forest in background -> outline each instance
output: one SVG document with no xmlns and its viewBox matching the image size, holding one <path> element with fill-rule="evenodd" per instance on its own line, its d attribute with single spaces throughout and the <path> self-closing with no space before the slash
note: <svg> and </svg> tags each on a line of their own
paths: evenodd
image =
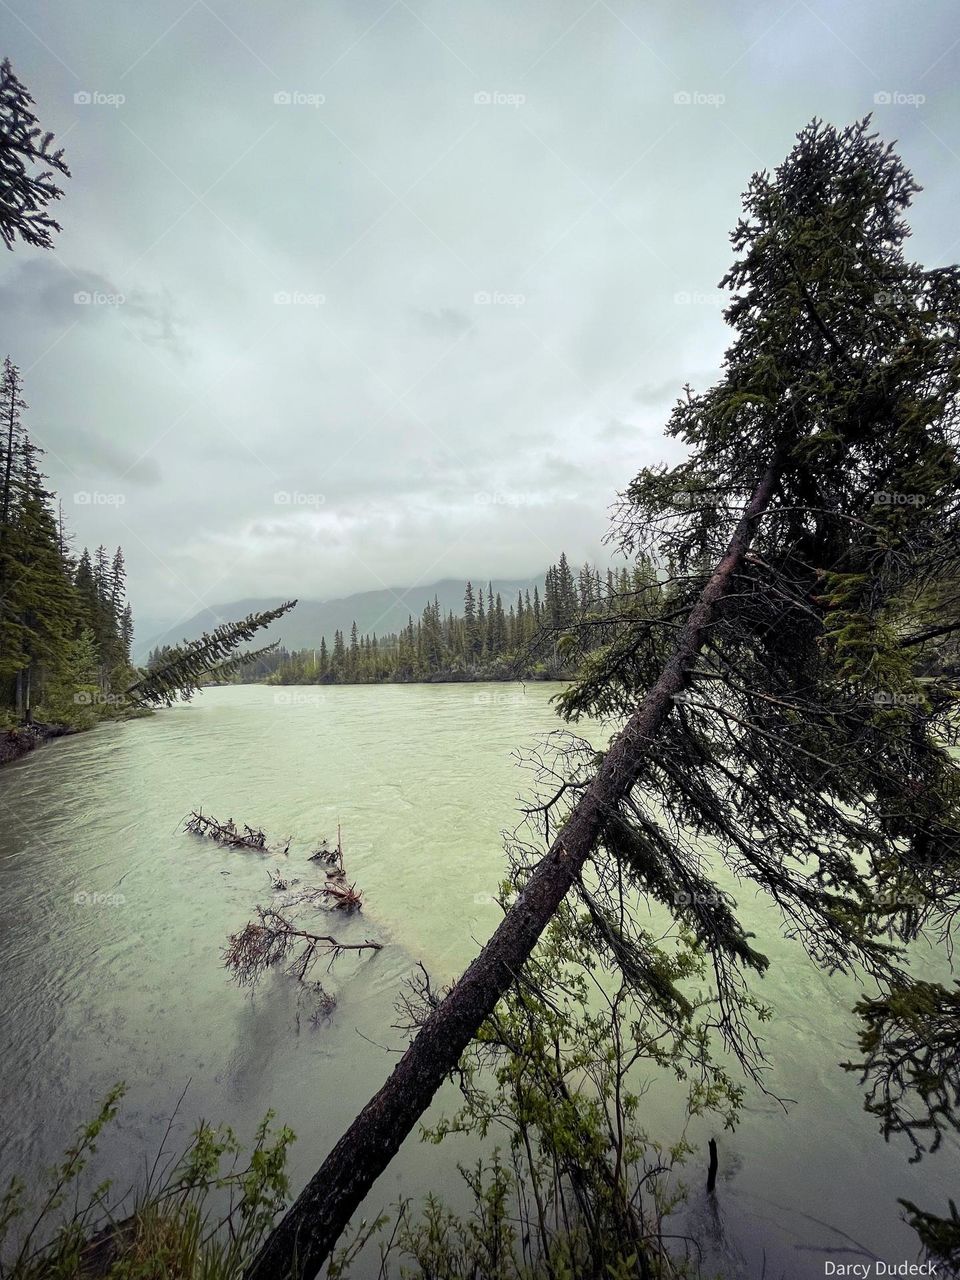
<svg viewBox="0 0 960 1280">
<path fill-rule="evenodd" d="M 564 553 L 545 573 L 542 598 L 538 587 L 520 593 L 505 606 L 500 591 L 465 583 L 463 613 L 443 612 L 436 597 L 398 633 L 361 633 L 355 620 L 348 635 L 336 629 L 331 642 L 321 635 L 318 647 L 290 650 L 281 646 L 239 666 L 230 683 L 265 683 L 277 685 L 539 679 L 572 679 L 577 663 L 571 660 L 572 631 L 576 631 L 578 654 L 604 641 L 604 625 L 621 618 L 631 596 L 650 585 L 652 569 L 645 563 L 602 573 L 595 565 L 586 563 L 574 574 Z M 155 671 L 169 659 L 170 646 L 157 646 L 148 656 L 147 671 Z"/>
<path fill-rule="evenodd" d="M 24 420 L 23 380 L 18 366 L 7 355 L 0 385 L 0 652 L 0 728 L 9 729 L 23 724 L 49 723 L 75 729 L 90 727 L 96 720 L 120 713 L 124 701 L 120 693 L 134 675 L 130 657 L 134 621 L 126 595 L 126 571 L 121 547 L 111 556 L 101 544 L 92 555 L 87 548 L 74 555 L 62 508 L 39 466 L 43 451 L 31 437 Z"/>
</svg>

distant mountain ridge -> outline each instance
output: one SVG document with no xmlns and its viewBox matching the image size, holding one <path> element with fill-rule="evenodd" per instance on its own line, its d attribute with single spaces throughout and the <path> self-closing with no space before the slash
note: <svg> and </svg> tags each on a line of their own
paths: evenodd
<svg viewBox="0 0 960 1280">
<path fill-rule="evenodd" d="M 434 583 L 404 588 L 368 591 L 326 601 L 301 599 L 295 609 L 258 635 L 251 644 L 255 648 L 279 639 L 287 649 L 306 649 L 319 646 L 322 635 L 330 645 L 335 629 L 348 634 L 354 619 L 361 634 L 375 632 L 379 635 L 400 630 L 411 615 L 417 620 L 425 605 L 436 597 L 444 614 L 450 611 L 459 616 L 463 610 L 465 580 L 448 578 Z M 276 607 L 284 597 L 273 596 L 237 600 L 202 610 L 184 622 L 136 643 L 134 659 L 143 663 L 151 649 L 162 644 L 174 645 L 211 630 L 223 622 L 236 620 L 248 614 Z M 533 593 L 535 586 L 543 594 L 544 578 L 543 574 L 536 577 L 520 579 L 492 579 L 494 593 L 500 592 L 505 611 L 515 602 L 518 591 Z M 486 597 L 488 578 L 471 578 L 475 592 L 482 585 Z"/>
</svg>

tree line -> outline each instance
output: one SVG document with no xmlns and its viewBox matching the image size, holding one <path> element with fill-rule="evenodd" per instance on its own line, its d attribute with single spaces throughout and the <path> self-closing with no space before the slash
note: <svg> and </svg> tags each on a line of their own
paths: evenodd
<svg viewBox="0 0 960 1280">
<path fill-rule="evenodd" d="M 518 593 L 507 605 L 491 583 L 475 588 L 471 580 L 465 583 L 463 612 L 456 616 L 451 609 L 444 614 L 436 597 L 398 633 L 361 633 L 355 620 L 347 634 L 337 628 L 330 643 L 322 635 L 318 647 L 294 650 L 280 648 L 240 667 L 232 679 L 237 683 L 263 682 L 282 685 L 567 678 L 573 674 L 569 636 L 572 632 L 581 636 L 581 648 L 601 643 L 602 623 L 622 614 L 629 600 L 648 583 L 651 571 L 647 564 L 601 571 L 592 563 L 584 563 L 575 575 L 564 552 L 545 572 L 542 597 L 539 586 Z M 163 646 L 150 652 L 147 667 L 152 670 L 165 660 L 170 650 Z"/>
<path fill-rule="evenodd" d="M 126 571 L 121 547 L 111 557 L 101 544 L 92 555 L 86 547 L 78 557 L 73 554 L 61 507 L 38 465 L 42 451 L 31 437 L 24 421 L 23 380 L 18 366 L 7 355 L 0 384 L 0 638 L 0 719 L 11 725 L 44 720 L 81 728 L 112 710 L 131 677 L 132 611 L 126 597 Z"/>
</svg>

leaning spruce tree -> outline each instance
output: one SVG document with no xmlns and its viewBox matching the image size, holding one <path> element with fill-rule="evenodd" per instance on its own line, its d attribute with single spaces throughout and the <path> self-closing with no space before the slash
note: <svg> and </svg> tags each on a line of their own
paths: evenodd
<svg viewBox="0 0 960 1280">
<path fill-rule="evenodd" d="M 252 651 L 235 652 L 239 645 L 250 641 L 256 633 L 284 615 L 296 605 L 297 600 L 290 600 L 273 609 L 250 614 L 237 622 L 225 622 L 194 640 L 166 649 L 157 665 L 141 673 L 136 681 L 125 690 L 125 696 L 132 704 L 143 707 L 169 706 L 179 699 L 189 700 L 202 684 L 231 676 L 242 666 L 276 650 L 279 640 Z"/>
<path fill-rule="evenodd" d="M 684 1001 L 658 983 L 640 930 L 614 928 L 610 897 L 627 883 L 637 898 L 660 902 L 695 935 L 713 962 L 719 1027 L 748 1064 L 753 1054 L 744 984 L 768 965 L 711 873 L 708 846 L 739 880 L 770 895 L 791 930 L 823 966 L 869 972 L 884 994 L 866 1003 L 865 1070 L 900 1072 L 904 1093 L 882 1088 L 888 1129 L 908 1124 L 897 1097 L 956 1098 L 957 1055 L 941 1054 L 939 1092 L 904 1059 L 883 1056 L 918 1020 L 945 1045 L 957 1023 L 952 992 L 907 978 L 901 948 L 923 930 L 948 930 L 960 901 L 960 777 L 949 747 L 955 741 L 960 620 L 957 393 L 960 386 L 960 271 L 923 269 L 905 258 L 905 212 L 918 188 L 898 157 L 861 122 L 842 131 L 814 120 L 777 172 L 753 177 L 733 240 L 736 261 L 723 282 L 733 295 L 725 316 L 734 333 L 717 385 L 701 395 L 686 390 L 668 427 L 689 449 L 679 467 L 642 470 L 625 495 L 615 534 L 625 551 L 648 554 L 661 569 L 586 662 L 582 679 L 561 698 L 564 715 L 601 714 L 623 717 L 623 727 L 588 771 L 575 763 L 540 810 L 548 847 L 513 870 L 519 894 L 487 945 L 426 1019 L 387 1082 L 353 1122 L 252 1262 L 247 1280 L 314 1275 L 352 1215 L 527 960 L 557 906 L 572 888 L 580 895 L 599 949 L 633 981 L 654 991 L 664 1019 L 683 1017 Z M 928 1133 L 954 1121 L 950 1106 L 930 1106 Z"/>
</svg>

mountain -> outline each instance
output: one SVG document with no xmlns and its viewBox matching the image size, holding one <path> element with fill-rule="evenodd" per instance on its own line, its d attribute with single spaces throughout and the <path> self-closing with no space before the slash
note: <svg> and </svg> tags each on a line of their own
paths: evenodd
<svg viewBox="0 0 960 1280">
<path fill-rule="evenodd" d="M 301 599 L 294 610 L 262 632 L 250 643 L 253 648 L 279 639 L 287 649 L 317 648 L 323 635 L 331 645 L 335 629 L 348 634 L 354 619 L 361 634 L 375 632 L 380 635 L 398 630 L 407 623 L 408 616 L 419 617 L 425 605 L 436 597 L 444 614 L 451 610 L 456 616 L 463 612 L 465 580 L 445 579 L 429 585 L 362 592 L 327 601 Z M 164 644 L 177 644 L 186 639 L 192 639 L 224 622 L 275 607 L 282 602 L 282 596 L 236 600 L 200 611 L 189 620 L 150 635 L 135 645 L 135 661 L 143 662 L 152 648 Z M 516 600 L 517 592 L 538 589 L 543 595 L 543 575 L 533 578 L 514 580 L 493 579 L 493 590 L 501 594 L 505 611 Z M 472 578 L 475 590 L 482 584 L 486 597 L 487 579 Z"/>
</svg>

